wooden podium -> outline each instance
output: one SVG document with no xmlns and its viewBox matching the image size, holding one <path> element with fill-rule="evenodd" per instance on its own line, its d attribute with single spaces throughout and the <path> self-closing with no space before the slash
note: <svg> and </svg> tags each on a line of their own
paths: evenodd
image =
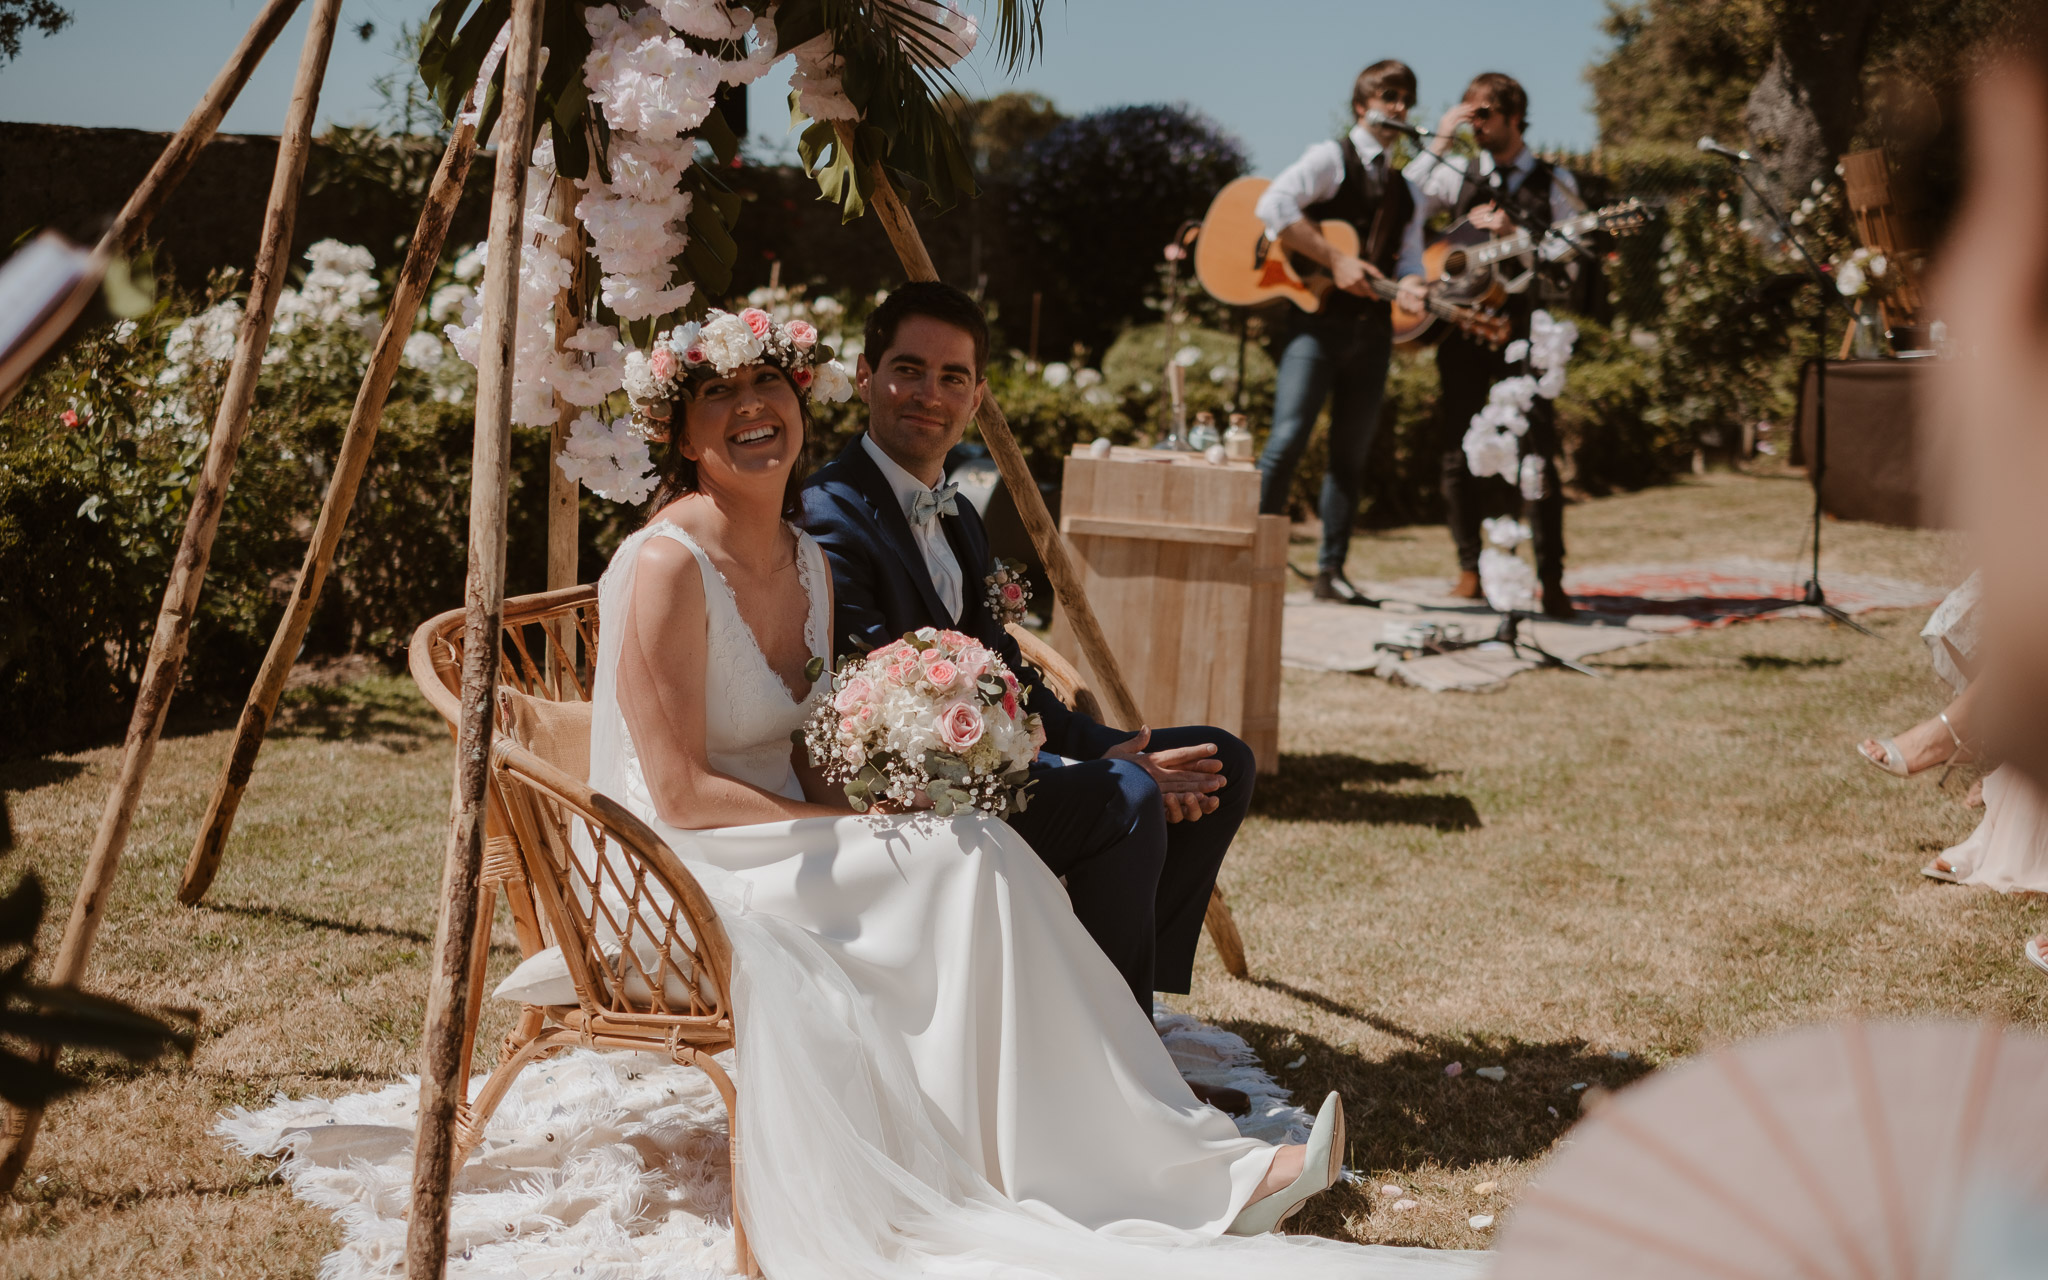
<svg viewBox="0 0 2048 1280">
<path fill-rule="evenodd" d="M 1253 748 L 1260 774 L 1277 772 L 1282 605 L 1288 530 L 1285 516 L 1258 514 L 1259 474 L 1250 462 L 1211 464 L 1200 455 L 1121 447 L 1098 459 L 1083 446 L 1065 460 L 1060 527 L 1084 573 L 1084 586 L 1146 720 L 1154 726 L 1209 724 L 1234 732 Z M 1052 627 L 1051 642 L 1094 682 L 1098 681 L 1061 616 Z"/>
</svg>

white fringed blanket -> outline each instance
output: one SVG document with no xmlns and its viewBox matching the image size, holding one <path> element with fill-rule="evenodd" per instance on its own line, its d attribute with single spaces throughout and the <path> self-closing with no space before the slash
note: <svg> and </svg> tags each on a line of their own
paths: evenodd
<svg viewBox="0 0 2048 1280">
<path fill-rule="evenodd" d="M 726 1120 L 719 1096 L 704 1074 L 656 1055 L 573 1050 L 526 1069 L 492 1119 L 483 1145 L 459 1175 L 451 1211 L 450 1277 L 465 1280 L 513 1280 L 576 1275 L 607 1280 L 692 1280 L 729 1275 L 733 1268 Z M 343 1246 L 323 1262 L 321 1280 L 367 1280 L 401 1274 L 419 1084 L 410 1077 L 378 1091 L 333 1099 L 279 1097 L 263 1111 L 234 1108 L 214 1130 L 248 1156 L 286 1156 L 280 1172 L 301 1199 L 332 1211 L 343 1227 Z M 1252 1099 L 1251 1113 L 1237 1121 L 1241 1133 L 1273 1142 L 1304 1141 L 1311 1119 L 1270 1076 L 1241 1037 L 1157 1005 L 1154 1024 L 1185 1079 L 1243 1089 Z"/>
</svg>

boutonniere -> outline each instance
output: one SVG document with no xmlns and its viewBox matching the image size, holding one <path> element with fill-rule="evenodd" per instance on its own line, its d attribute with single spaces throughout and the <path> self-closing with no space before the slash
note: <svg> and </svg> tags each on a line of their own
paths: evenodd
<svg viewBox="0 0 2048 1280">
<path fill-rule="evenodd" d="M 990 613 L 1002 624 L 1021 623 L 1032 594 L 1024 577 L 1025 567 L 1021 562 L 998 558 L 994 572 L 985 578 L 987 603 Z"/>
</svg>

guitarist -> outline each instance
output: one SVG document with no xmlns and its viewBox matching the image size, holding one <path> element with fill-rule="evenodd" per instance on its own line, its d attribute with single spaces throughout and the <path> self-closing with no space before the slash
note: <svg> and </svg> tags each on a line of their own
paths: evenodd
<svg viewBox="0 0 2048 1280">
<path fill-rule="evenodd" d="M 1524 142 L 1528 96 L 1517 80 L 1491 71 L 1475 77 L 1462 98 L 1442 118 L 1430 147 L 1406 168 L 1406 177 L 1420 189 L 1423 217 L 1445 210 L 1498 238 L 1522 229 L 1535 235 L 1583 210 L 1573 175 L 1538 159 Z M 1503 353 L 1458 331 L 1446 333 L 1436 353 L 1442 387 L 1437 410 L 1447 517 L 1462 571 L 1452 594 L 1465 598 L 1481 597 L 1479 574 L 1482 482 L 1469 471 L 1462 442 L 1473 416 L 1486 405 L 1491 387 L 1511 372 Z M 1539 396 L 1527 416 L 1531 425 L 1523 437 L 1520 482 L 1523 515 L 1530 526 L 1545 615 L 1568 619 L 1575 610 L 1561 583 L 1564 562 L 1563 505 L 1557 466 L 1559 447 L 1552 402 Z M 1459 125 L 1468 125 L 1480 150 L 1476 163 L 1464 167 L 1441 159 Z M 1526 292 L 1510 294 L 1505 310 L 1515 339 L 1528 338 L 1533 304 Z M 1569 248 L 1546 243 L 1544 257 L 1568 256 Z"/>
<path fill-rule="evenodd" d="M 1273 429 L 1260 459 L 1262 514 L 1285 514 L 1295 470 L 1326 397 L 1332 402 L 1328 460 L 1318 507 L 1324 531 L 1313 591 L 1315 598 L 1365 602 L 1344 577 L 1344 566 L 1360 497 L 1365 464 L 1379 418 L 1391 353 L 1392 322 L 1389 304 L 1371 293 L 1372 281 L 1399 278 L 1403 308 L 1420 311 L 1424 304 L 1421 252 L 1422 201 L 1415 185 L 1394 168 L 1390 149 L 1400 135 L 1392 127 L 1365 124 L 1368 111 L 1403 121 L 1416 96 L 1416 75 L 1401 61 L 1383 60 L 1365 68 L 1354 82 L 1352 105 L 1356 125 L 1341 139 L 1316 143 L 1274 180 L 1255 206 L 1268 236 L 1289 250 L 1328 269 L 1334 285 L 1318 313 L 1300 313 L 1279 359 Z M 1319 223 L 1333 219 L 1349 222 L 1359 232 L 1360 256 L 1342 253 L 1321 234 Z"/>
</svg>

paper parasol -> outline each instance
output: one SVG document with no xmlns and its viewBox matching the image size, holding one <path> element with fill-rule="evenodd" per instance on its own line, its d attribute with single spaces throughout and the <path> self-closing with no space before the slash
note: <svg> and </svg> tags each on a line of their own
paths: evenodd
<svg viewBox="0 0 2048 1280">
<path fill-rule="evenodd" d="M 2048 1275 L 2048 1253 L 2021 1270 L 1996 1262 L 2039 1247 L 2048 1217 L 2048 1038 L 1990 1023 L 1847 1023 L 1805 1029 L 1724 1049 L 1657 1075 L 1617 1096 L 1574 1129 L 1566 1147 L 1525 1194 L 1502 1236 L 1494 1280 L 1915 1280 L 1954 1276 Z M 1964 1251 L 1986 1261 L 1958 1269 Z"/>
</svg>

